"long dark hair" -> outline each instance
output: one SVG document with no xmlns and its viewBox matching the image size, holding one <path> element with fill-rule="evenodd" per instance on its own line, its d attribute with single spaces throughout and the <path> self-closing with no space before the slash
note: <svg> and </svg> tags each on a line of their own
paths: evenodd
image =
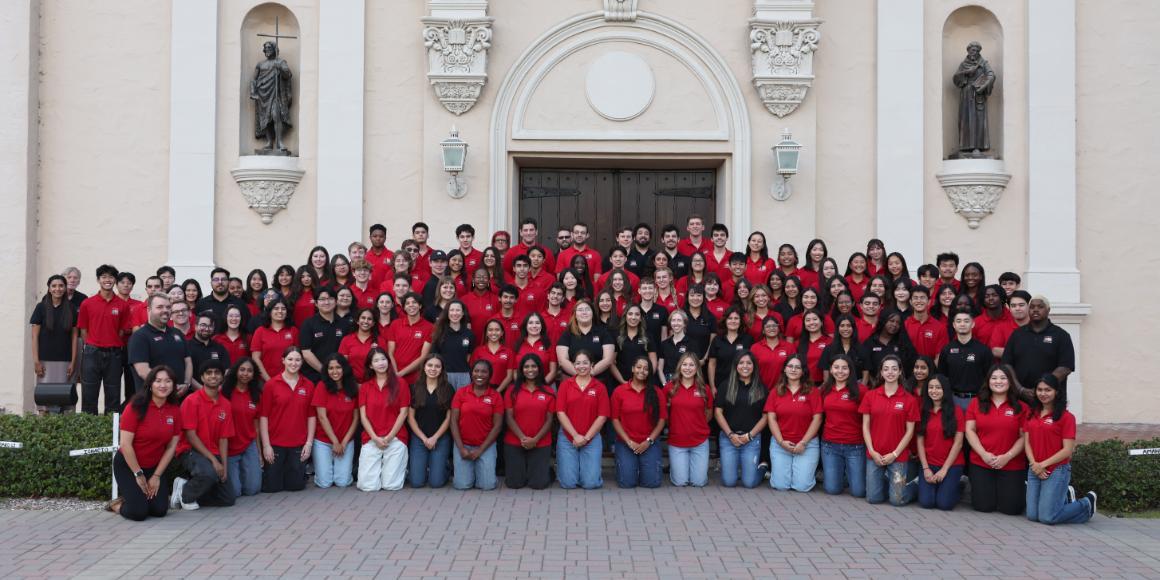
<svg viewBox="0 0 1160 580">
<path fill-rule="evenodd" d="M 137 392 L 130 401 L 129 405 L 136 414 L 140 422 L 145 419 L 149 403 L 152 399 L 152 391 L 153 385 L 159 373 L 163 372 L 167 373 L 170 378 L 174 383 L 174 388 L 166 399 L 166 403 L 175 405 L 178 404 L 178 396 L 176 390 L 177 378 L 172 368 L 166 365 L 159 365 L 152 368 L 143 381 L 143 390 Z"/>
<path fill-rule="evenodd" d="M 748 358 L 754 368 L 750 384 L 748 401 L 746 403 L 752 405 L 767 397 L 768 393 L 766 387 L 761 381 L 758 366 L 756 359 L 750 350 L 746 349 L 740 352 L 734 357 L 728 378 L 724 386 L 724 399 L 731 405 L 736 404 L 739 387 L 741 382 L 737 372 L 737 364 L 744 358 Z"/>
<path fill-rule="evenodd" d="M 387 374 L 388 404 L 393 404 L 397 393 L 400 380 L 390 361 L 390 358 L 384 350 L 376 344 L 370 348 L 365 360 L 364 376 L 377 383 L 377 376 L 372 363 L 374 356 L 380 352 L 386 358 L 388 363 Z"/>
<path fill-rule="evenodd" d="M 260 305 L 261 298 L 265 291 L 270 288 L 269 282 L 266 274 L 261 268 L 255 268 L 249 272 L 245 279 L 244 284 L 243 301 L 248 304 L 257 302 Z M 261 282 L 261 290 L 257 292 L 253 291 L 250 285 L 251 281 L 256 274 Z"/>
<path fill-rule="evenodd" d="M 243 357 L 233 363 L 227 372 L 223 381 L 221 392 L 226 399 L 231 399 L 237 387 L 238 381 L 238 369 L 245 364 L 249 364 L 253 370 L 253 377 L 247 389 L 249 395 L 251 400 L 255 405 L 259 403 L 263 388 L 263 384 L 255 362 L 251 357 Z"/>
<path fill-rule="evenodd" d="M 1039 383 L 1045 384 L 1055 391 L 1055 398 L 1052 403 L 1052 417 L 1054 421 L 1059 421 L 1062 417 L 1068 406 L 1068 401 L 1066 387 L 1060 383 L 1053 375 L 1045 374 L 1036 384 L 1034 388 L 1036 391 Z M 1037 417 L 1043 411 L 1043 404 L 1039 399 L 1036 392 L 1031 403 L 1031 407 Z"/>
<path fill-rule="evenodd" d="M 440 313 L 435 322 L 431 338 L 432 345 L 438 345 L 450 327 L 449 312 L 452 305 L 459 305 L 462 311 L 462 316 L 459 322 L 461 330 L 469 328 L 469 313 L 465 303 L 458 299 L 454 299 L 445 306 Z"/>
<path fill-rule="evenodd" d="M 278 305 L 285 307 L 287 311 L 287 315 L 284 321 L 282 321 L 284 328 L 292 326 L 292 308 L 283 297 L 279 296 L 268 303 L 263 311 L 263 326 L 270 330 L 273 321 L 271 314 L 273 309 Z"/>
<path fill-rule="evenodd" d="M 805 395 L 809 393 L 812 388 L 812 383 L 810 379 L 810 370 L 808 366 L 807 359 L 805 355 L 798 353 L 794 353 L 787 358 L 785 363 L 787 366 L 789 362 L 796 359 L 802 368 L 802 375 L 799 381 L 799 394 Z M 778 396 L 783 396 L 788 390 L 789 380 L 787 374 L 783 371 L 776 384 L 774 390 Z"/>
<path fill-rule="evenodd" d="M 1001 372 L 1005 374 L 1008 380 L 1007 401 L 1016 413 L 1021 413 L 1023 409 L 1018 397 L 1016 394 L 1020 387 L 1013 368 L 1006 364 L 998 363 L 993 365 L 986 375 L 983 383 L 980 388 L 977 403 L 980 411 L 985 414 L 989 413 L 991 409 L 993 392 L 991 390 L 989 383 L 991 376 L 996 372 Z"/>
<path fill-rule="evenodd" d="M 445 360 L 441 355 L 432 353 L 425 358 L 421 368 L 425 368 L 428 361 L 437 360 L 441 363 L 441 370 L 434 393 L 436 397 L 436 404 L 444 411 L 449 410 L 454 393 L 454 389 L 448 379 Z M 426 374 L 424 370 L 416 381 L 411 385 L 412 403 L 412 408 L 423 408 L 426 404 Z"/>
<path fill-rule="evenodd" d="M 851 357 L 845 354 L 839 354 L 833 356 L 830 361 L 831 369 L 834 362 L 845 361 L 850 371 L 850 375 L 846 381 L 845 387 L 849 392 L 855 402 L 860 402 L 860 384 L 855 375 L 857 368 Z M 824 380 L 820 388 L 820 392 L 823 397 L 829 394 L 835 387 L 837 383 L 831 370 Z"/>
<path fill-rule="evenodd" d="M 53 306 L 51 293 L 47 291 L 41 302 L 43 305 L 45 325 L 46 330 L 51 332 L 58 328 L 70 329 L 74 326 L 75 318 L 73 308 L 68 298 L 67 289 L 67 282 L 63 275 L 52 275 L 47 280 L 46 287 L 51 287 L 53 281 L 58 280 L 66 286 L 66 292 L 61 299 L 61 315 L 58 320 Z"/>
<path fill-rule="evenodd" d="M 289 274 L 291 281 L 290 287 L 292 290 L 295 276 L 295 271 L 294 267 L 288 264 L 283 264 L 277 268 L 273 277 L 272 287 L 273 287 L 280 292 L 283 292 L 283 287 L 278 282 L 278 278 L 284 273 Z"/>
<path fill-rule="evenodd" d="M 651 383 L 650 379 L 646 379 L 644 393 L 644 409 L 650 420 L 654 424 L 659 420 L 660 414 L 660 402 L 656 387 Z M 654 370 L 650 359 L 647 356 L 641 355 L 634 358 L 629 368 L 635 367 L 641 361 L 645 362 L 649 370 L 649 377 L 653 376 Z M 629 388 L 631 388 L 631 384 L 635 377 L 629 381 Z"/>
<path fill-rule="evenodd" d="M 546 393 L 554 398 L 555 394 L 546 384 L 542 361 L 538 355 L 530 353 L 525 355 L 520 359 L 516 368 L 518 373 L 519 379 L 518 384 L 511 387 L 512 391 L 512 398 L 513 406 L 528 380 L 523 373 L 523 368 L 529 361 L 536 365 L 537 372 L 535 377 L 532 380 L 536 391 Z"/>
<path fill-rule="evenodd" d="M 337 395 L 341 389 L 348 397 L 357 399 L 359 386 L 357 381 L 354 376 L 348 360 L 344 355 L 337 353 L 333 353 L 325 358 L 322 364 L 322 383 L 329 394 L 333 395 Z M 334 381 L 329 375 L 329 366 L 332 361 L 338 362 L 342 370 L 341 384 Z"/>
<path fill-rule="evenodd" d="M 942 374 L 932 374 L 921 390 L 922 403 L 920 419 L 917 434 L 925 434 L 929 419 L 934 407 L 934 403 L 928 392 L 930 381 L 937 381 L 943 391 L 943 396 L 940 404 L 940 412 L 942 417 L 943 435 L 945 439 L 953 439 L 957 431 L 957 418 L 955 414 L 956 407 L 949 388 L 950 383 L 948 377 Z"/>
</svg>

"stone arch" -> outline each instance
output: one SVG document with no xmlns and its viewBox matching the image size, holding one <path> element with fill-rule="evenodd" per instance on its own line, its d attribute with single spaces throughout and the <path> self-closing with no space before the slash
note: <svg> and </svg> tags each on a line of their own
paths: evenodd
<svg viewBox="0 0 1160 580">
<path fill-rule="evenodd" d="M 528 46 L 509 69 L 498 90 L 491 118 L 489 136 L 489 230 L 509 229 L 515 222 L 516 212 L 515 193 L 512 175 L 516 166 L 508 144 L 514 135 L 524 133 L 519 116 L 530 92 L 528 83 L 538 81 L 551 66 L 579 47 L 609 40 L 622 40 L 651 45 L 684 63 L 703 84 L 711 96 L 714 112 L 720 122 L 721 131 L 708 131 L 698 135 L 655 135 L 656 139 L 687 139 L 727 144 L 723 174 L 726 184 L 718 199 L 718 218 L 735 231 L 750 231 L 751 183 L 751 130 L 744 94 L 723 57 L 704 39 L 680 23 L 642 10 L 634 22 L 606 22 L 602 11 L 597 11 L 576 16 L 553 27 Z M 575 137 L 604 145 L 604 151 L 617 153 L 616 143 L 638 140 L 640 135 L 611 133 L 599 136 L 588 135 Z M 665 39 L 665 43 L 650 42 L 644 35 L 651 35 Z M 590 147 L 584 149 L 585 154 L 601 153 L 598 145 L 595 151 Z"/>
</svg>

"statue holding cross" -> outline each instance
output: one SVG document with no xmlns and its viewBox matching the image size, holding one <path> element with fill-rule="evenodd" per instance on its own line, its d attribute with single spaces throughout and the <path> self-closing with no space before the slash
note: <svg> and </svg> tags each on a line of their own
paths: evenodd
<svg viewBox="0 0 1160 580">
<path fill-rule="evenodd" d="M 267 140 L 265 148 L 255 153 L 269 155 L 290 155 L 290 151 L 283 145 L 283 134 L 292 126 L 290 110 L 292 105 L 291 79 L 292 73 L 288 64 L 278 56 L 278 39 L 296 37 L 280 35 L 276 18 L 274 35 L 260 34 L 256 36 L 274 38 L 263 43 L 263 52 L 266 59 L 258 63 L 250 87 L 250 99 L 255 102 L 255 138 Z"/>
</svg>

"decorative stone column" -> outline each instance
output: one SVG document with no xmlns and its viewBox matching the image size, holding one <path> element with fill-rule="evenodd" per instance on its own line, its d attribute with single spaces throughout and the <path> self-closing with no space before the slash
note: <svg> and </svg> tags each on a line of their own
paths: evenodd
<svg viewBox="0 0 1160 580">
<path fill-rule="evenodd" d="M 487 0 L 430 0 L 431 15 L 423 19 L 423 40 L 428 51 L 428 78 L 440 103 L 450 112 L 460 115 L 472 108 L 479 98 L 487 79 L 487 50 L 491 47 L 492 31 L 491 26 L 493 19 L 486 16 Z"/>
<path fill-rule="evenodd" d="M 272 223 L 274 215 L 287 207 L 305 172 L 299 168 L 298 158 L 285 156 L 263 156 L 256 155 L 239 157 L 239 167 L 232 170 L 231 174 L 239 186 L 248 206 L 260 215 L 263 225 Z"/>
<path fill-rule="evenodd" d="M 946 194 L 955 212 L 966 219 L 971 230 L 978 228 L 981 220 L 994 212 L 1011 177 L 1005 170 L 1002 159 L 950 159 L 943 162 L 943 170 L 936 175 Z"/>
<path fill-rule="evenodd" d="M 765 107 L 772 113 L 780 118 L 792 113 L 804 100 L 813 81 L 812 59 L 821 37 L 817 27 L 823 22 L 812 17 L 812 2 L 788 0 L 756 0 L 754 17 L 750 19 L 750 47 L 752 58 L 753 83 Z"/>
</svg>

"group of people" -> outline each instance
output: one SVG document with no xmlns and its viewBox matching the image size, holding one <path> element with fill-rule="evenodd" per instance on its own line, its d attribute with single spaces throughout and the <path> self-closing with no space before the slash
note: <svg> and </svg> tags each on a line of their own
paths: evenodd
<svg viewBox="0 0 1160 580">
<path fill-rule="evenodd" d="M 536 221 L 524 219 L 515 244 L 501 230 L 482 251 L 474 247 L 475 229 L 467 223 L 456 228 L 458 247 L 446 253 L 428 246 L 428 225 L 418 222 L 396 253 L 386 248 L 386 228 L 371 226 L 368 246 L 354 241 L 342 255 L 315 246 L 302 266 L 280 265 L 271 277 L 258 268 L 241 280 L 220 266 L 212 271 L 208 296 L 194 278 L 177 285 L 174 268 L 163 267 L 145 281 L 145 300 L 134 300 L 135 277 L 106 264 L 97 269 L 98 294 L 84 298 L 75 268 L 52 278 L 31 319 L 36 373 L 42 381 L 68 382 L 80 371 L 82 411 L 96 413 L 103 393 L 105 412 L 122 411 L 122 443 L 113 465 L 124 496 L 109 507 L 131 520 L 163 515 L 170 508 L 232 505 L 238 496 L 304 489 L 311 468 L 316 487 L 356 485 L 365 492 L 423 486 L 495 489 L 501 472 L 507 488 L 601 488 L 603 456 L 612 456 L 620 487 L 660 487 L 666 448 L 669 480 L 675 486 L 705 486 L 715 456 L 723 486 L 757 487 L 766 476 L 774 489 L 809 492 L 820 468 L 824 492 L 947 510 L 959 503 L 962 478 L 968 479 L 974 509 L 1025 515 L 1043 523 L 1085 522 L 1096 512 L 1095 493 L 1077 499 L 1069 485 L 1076 419 L 1067 411 L 1067 377 L 1076 366 L 1069 334 L 1049 320 L 1050 299 L 1024 291 L 1012 272 L 987 285 L 983 266 L 946 252 L 911 275 L 905 257 L 873 239 L 841 269 L 820 238 L 806 244 L 803 261 L 790 243 L 771 252 L 761 231 L 748 235 L 745 252 L 730 252 L 728 227 L 691 215 L 682 232 L 666 224 L 654 249 L 650 224 L 620 230 L 616 245 L 604 254 L 588 246 L 589 227 L 581 222 L 557 232 L 555 249 L 540 243 Z M 188 475 L 168 484 L 161 475 L 175 459 Z"/>
</svg>

